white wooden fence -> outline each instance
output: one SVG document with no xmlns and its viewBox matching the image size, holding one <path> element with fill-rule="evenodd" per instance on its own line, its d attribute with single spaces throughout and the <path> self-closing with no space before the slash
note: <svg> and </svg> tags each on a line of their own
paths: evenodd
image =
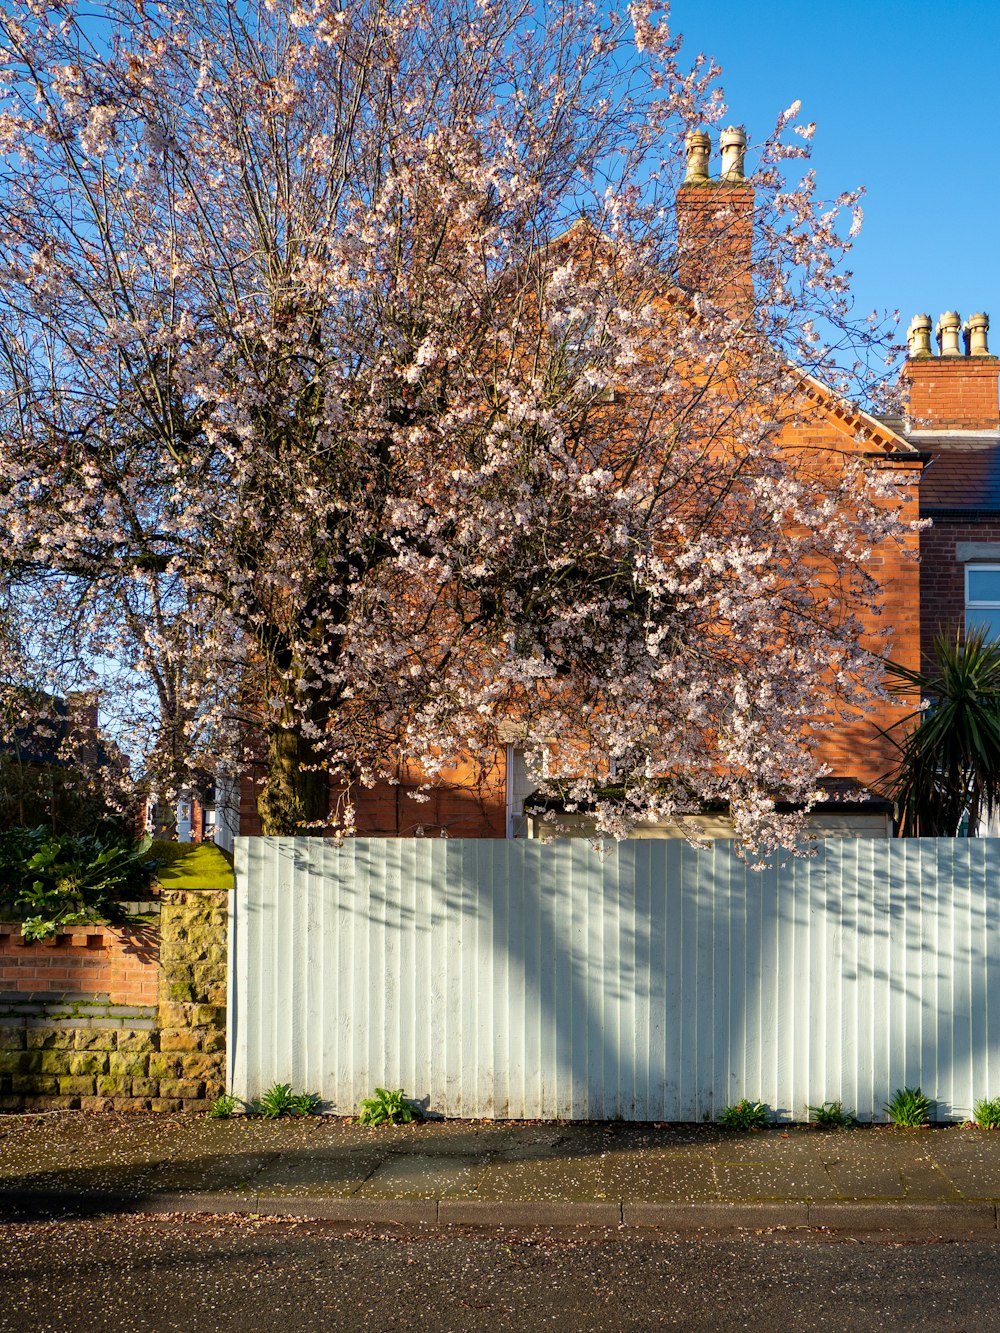
<svg viewBox="0 0 1000 1333">
<path fill-rule="evenodd" d="M 339 846 L 310 839 L 238 839 L 230 937 L 230 1082 L 237 1096 L 251 1099 L 276 1080 L 319 1093 L 331 1111 L 351 1113 L 374 1086 L 400 1087 L 446 1116 L 700 1120 L 743 1096 L 767 1102 L 781 1117 L 804 1119 L 806 1105 L 837 1099 L 864 1118 L 882 1118 L 883 1105 L 896 1087 L 918 1085 L 938 1102 L 938 1119 L 967 1116 L 975 1098 L 1000 1095 L 1000 840 L 827 840 L 814 856 L 760 872 L 748 869 L 726 842 L 701 851 L 676 841 L 636 841 L 610 846 L 602 857 L 585 840 L 556 842 L 358 839 Z"/>
</svg>

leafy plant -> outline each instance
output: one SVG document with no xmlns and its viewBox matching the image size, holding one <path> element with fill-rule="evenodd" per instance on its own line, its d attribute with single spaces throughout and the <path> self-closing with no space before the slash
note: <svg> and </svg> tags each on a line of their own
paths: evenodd
<svg viewBox="0 0 1000 1333">
<path fill-rule="evenodd" d="M 293 1096 L 290 1109 L 292 1115 L 306 1116 L 320 1113 L 321 1100 L 318 1094 L 304 1092 Z"/>
<path fill-rule="evenodd" d="M 295 1093 L 290 1084 L 275 1082 L 252 1107 L 253 1113 L 271 1119 L 280 1118 L 287 1115 L 302 1116 L 318 1113 L 321 1103 L 319 1095 L 311 1093 Z"/>
<path fill-rule="evenodd" d="M 34 829 L 18 828 L 0 833 L 0 910 L 23 919 L 22 934 L 29 939 L 43 939 L 55 933 L 61 926 L 103 919 L 116 919 L 120 914 L 119 901 L 147 893 L 159 863 L 149 855 L 150 839 L 137 842 L 122 831 L 110 829 L 89 834 L 55 834 L 43 826 Z"/>
<path fill-rule="evenodd" d="M 850 1128 L 855 1122 L 853 1115 L 844 1109 L 841 1101 L 831 1101 L 815 1106 L 811 1105 L 807 1106 L 809 1121 L 821 1128 L 832 1129 Z"/>
<path fill-rule="evenodd" d="M 927 705 L 907 715 L 884 735 L 899 730 L 904 738 L 895 742 L 899 756 L 895 769 L 883 780 L 880 790 L 894 802 L 900 836 L 956 837 L 965 819 L 973 833 L 983 817 L 1000 808 L 1000 640 L 991 640 L 980 626 L 952 639 L 942 635 L 935 640 L 932 669 L 928 675 L 891 662 L 886 664 L 894 692 L 911 695 L 918 693 Z"/>
<path fill-rule="evenodd" d="M 973 1111 L 974 1119 L 980 1127 L 988 1129 L 1000 1129 L 1000 1098 L 979 1100 L 974 1104 Z"/>
<path fill-rule="evenodd" d="M 210 1118 L 229 1119 L 235 1112 L 239 1103 L 237 1098 L 229 1094 L 221 1094 L 212 1104 L 209 1110 Z"/>
<path fill-rule="evenodd" d="M 423 1110 L 410 1099 L 406 1097 L 402 1089 L 391 1091 L 378 1087 L 374 1091 L 374 1096 L 361 1102 L 359 1123 L 376 1126 L 387 1123 L 398 1124 L 424 1119 Z"/>
<path fill-rule="evenodd" d="M 931 1100 L 923 1094 L 919 1087 L 915 1088 L 904 1087 L 896 1090 L 890 1102 L 885 1105 L 884 1109 L 891 1123 L 899 1127 L 924 1127 L 928 1122 Z"/>
<path fill-rule="evenodd" d="M 718 1117 L 718 1124 L 728 1130 L 747 1131 L 759 1128 L 769 1123 L 771 1118 L 770 1113 L 765 1105 L 759 1101 L 751 1103 L 748 1099 L 742 1099 L 732 1106 L 724 1108 Z"/>
</svg>

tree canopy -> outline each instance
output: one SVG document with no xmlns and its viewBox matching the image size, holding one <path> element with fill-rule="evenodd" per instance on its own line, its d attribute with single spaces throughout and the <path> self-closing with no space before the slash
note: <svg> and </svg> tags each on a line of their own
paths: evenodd
<svg viewBox="0 0 1000 1333">
<path fill-rule="evenodd" d="M 773 797 L 809 803 L 820 775 L 807 724 L 879 693 L 881 668 L 860 621 L 880 595 L 866 564 L 872 545 L 900 533 L 891 477 L 857 452 L 820 469 L 782 449 L 781 429 L 804 412 L 799 366 L 851 393 L 879 338 L 853 319 L 842 261 L 859 218 L 855 194 L 824 205 L 799 167 L 812 133 L 791 108 L 754 152 L 753 286 L 742 305 L 692 289 L 673 210 L 688 130 L 724 115 L 711 60 L 685 62 L 665 13 L 638 2 L 623 17 L 588 3 L 521 4 L 516 0 L 369 0 L 345 10 L 327 0 L 108 2 L 99 18 L 69 0 L 23 4 L 0 21 L 0 564 L 25 643 L 54 678 L 101 687 L 103 711 L 164 792 L 182 786 L 197 762 L 235 772 L 259 736 L 269 773 L 259 801 L 266 832 L 352 827 L 350 791 L 414 761 L 429 778 L 456 751 L 485 760 L 514 729 L 542 786 L 585 801 L 614 769 L 621 797 L 596 803 L 599 827 L 617 833 L 643 814 L 680 814 L 709 799 L 731 802 L 740 834 L 758 842 L 778 836 Z M 838 338 L 858 355 L 840 373 Z"/>
</svg>

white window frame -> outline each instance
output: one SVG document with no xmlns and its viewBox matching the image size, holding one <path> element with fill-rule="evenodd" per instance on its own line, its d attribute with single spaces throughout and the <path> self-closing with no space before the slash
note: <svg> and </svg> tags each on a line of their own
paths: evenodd
<svg viewBox="0 0 1000 1333">
<path fill-rule="evenodd" d="M 979 610 L 995 611 L 1000 612 L 1000 597 L 993 599 L 971 599 L 970 594 L 970 572 L 989 572 L 1000 575 L 1000 563 L 976 561 L 966 563 L 964 581 L 964 627 L 967 632 L 969 625 L 969 612 Z"/>
</svg>

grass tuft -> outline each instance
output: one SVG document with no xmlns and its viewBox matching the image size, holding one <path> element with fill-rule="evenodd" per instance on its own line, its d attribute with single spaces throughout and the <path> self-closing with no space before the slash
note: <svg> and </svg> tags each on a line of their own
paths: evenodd
<svg viewBox="0 0 1000 1333">
<path fill-rule="evenodd" d="M 915 1088 L 904 1087 L 896 1090 L 891 1100 L 885 1105 L 884 1109 L 891 1123 L 897 1127 L 908 1128 L 924 1127 L 928 1124 L 931 1101 L 924 1095 L 919 1087 Z"/>
<path fill-rule="evenodd" d="M 1000 1098 L 980 1100 L 974 1103 L 973 1113 L 975 1121 L 980 1127 L 987 1129 L 1000 1129 Z"/>
</svg>

